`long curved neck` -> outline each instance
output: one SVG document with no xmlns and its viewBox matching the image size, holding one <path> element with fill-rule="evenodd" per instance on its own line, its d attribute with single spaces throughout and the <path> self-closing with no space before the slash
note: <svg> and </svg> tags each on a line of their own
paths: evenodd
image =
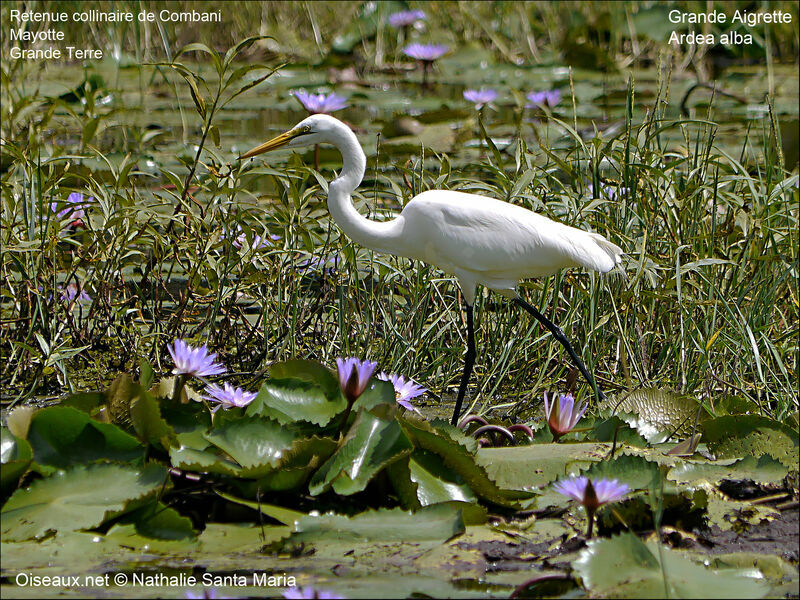
<svg viewBox="0 0 800 600">
<path fill-rule="evenodd" d="M 334 139 L 329 141 L 338 148 L 343 158 L 343 166 L 338 178 L 330 183 L 327 202 L 330 213 L 337 224 L 348 237 L 359 244 L 378 251 L 397 253 L 397 246 L 390 243 L 398 236 L 400 218 L 387 222 L 378 222 L 367 219 L 358 212 L 352 203 L 351 196 L 363 179 L 366 165 L 366 157 L 354 133 L 342 123 Z"/>
</svg>

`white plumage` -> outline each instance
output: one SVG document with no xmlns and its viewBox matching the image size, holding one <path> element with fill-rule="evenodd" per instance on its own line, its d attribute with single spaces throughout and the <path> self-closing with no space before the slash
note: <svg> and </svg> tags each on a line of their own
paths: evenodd
<svg viewBox="0 0 800 600">
<path fill-rule="evenodd" d="M 468 353 L 456 408 L 458 413 L 471 369 L 470 353 L 475 354 L 472 327 L 472 309 L 477 285 L 482 285 L 513 299 L 545 324 L 564 345 L 589 381 L 594 384 L 582 363 L 558 329 L 516 293 L 517 283 L 523 279 L 550 275 L 563 268 L 579 267 L 606 273 L 621 262 L 622 249 L 602 236 L 562 224 L 524 208 L 484 196 L 444 190 L 426 191 L 414 197 L 395 220 L 384 222 L 372 221 L 362 216 L 352 204 L 351 195 L 363 179 L 366 158 L 356 136 L 348 126 L 331 116 L 319 114 L 306 118 L 292 129 L 246 153 L 241 158 L 248 158 L 285 145 L 290 147 L 329 143 L 340 149 L 344 163 L 339 177 L 329 184 L 328 208 L 332 216 L 343 232 L 356 242 L 376 251 L 424 261 L 456 276 L 461 286 L 467 306 L 468 324 Z"/>
</svg>

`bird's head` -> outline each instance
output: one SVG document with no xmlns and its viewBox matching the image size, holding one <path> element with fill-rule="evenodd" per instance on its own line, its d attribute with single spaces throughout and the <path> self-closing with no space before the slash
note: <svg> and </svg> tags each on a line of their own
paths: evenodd
<svg viewBox="0 0 800 600">
<path fill-rule="evenodd" d="M 300 122 L 293 128 L 260 145 L 241 155 L 239 159 L 244 160 L 281 147 L 300 147 L 334 141 L 334 135 L 343 125 L 340 121 L 328 115 L 322 114 L 316 114 L 308 117 Z"/>
</svg>

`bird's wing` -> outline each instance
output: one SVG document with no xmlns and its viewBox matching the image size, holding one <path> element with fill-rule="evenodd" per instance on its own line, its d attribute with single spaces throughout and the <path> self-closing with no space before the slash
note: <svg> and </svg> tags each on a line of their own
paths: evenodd
<svg viewBox="0 0 800 600">
<path fill-rule="evenodd" d="M 413 199 L 402 212 L 412 256 L 432 263 L 447 271 L 469 270 L 481 280 L 486 278 L 515 280 L 548 275 L 562 268 L 577 266 L 603 271 L 609 271 L 617 261 L 615 254 L 621 254 L 621 250 L 601 236 L 564 225 L 521 207 L 487 197 L 459 192 L 437 190 L 422 193 Z"/>
</svg>

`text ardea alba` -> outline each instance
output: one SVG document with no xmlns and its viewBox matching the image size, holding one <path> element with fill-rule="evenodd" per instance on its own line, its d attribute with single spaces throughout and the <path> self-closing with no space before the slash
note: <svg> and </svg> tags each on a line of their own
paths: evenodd
<svg viewBox="0 0 800 600">
<path fill-rule="evenodd" d="M 343 158 L 343 167 L 338 178 L 329 184 L 327 204 L 333 219 L 351 240 L 376 251 L 423 261 L 455 275 L 459 282 L 466 302 L 467 330 L 467 351 L 452 421 L 457 422 L 476 355 L 474 336 L 473 309 L 477 284 L 483 285 L 510 299 L 538 319 L 566 349 L 575 364 L 601 399 L 605 397 L 561 330 L 516 292 L 517 281 L 527 278 L 548 276 L 563 268 L 580 266 L 605 273 L 621 262 L 622 249 L 602 236 L 558 223 L 524 208 L 484 196 L 445 190 L 426 191 L 414 197 L 395 220 L 380 223 L 363 217 L 352 204 L 351 195 L 361 182 L 365 171 L 366 157 L 353 131 L 342 122 L 328 115 L 316 114 L 305 119 L 290 130 L 243 154 L 239 159 L 246 159 L 283 146 L 294 147 L 328 143 L 338 148 Z"/>
</svg>

